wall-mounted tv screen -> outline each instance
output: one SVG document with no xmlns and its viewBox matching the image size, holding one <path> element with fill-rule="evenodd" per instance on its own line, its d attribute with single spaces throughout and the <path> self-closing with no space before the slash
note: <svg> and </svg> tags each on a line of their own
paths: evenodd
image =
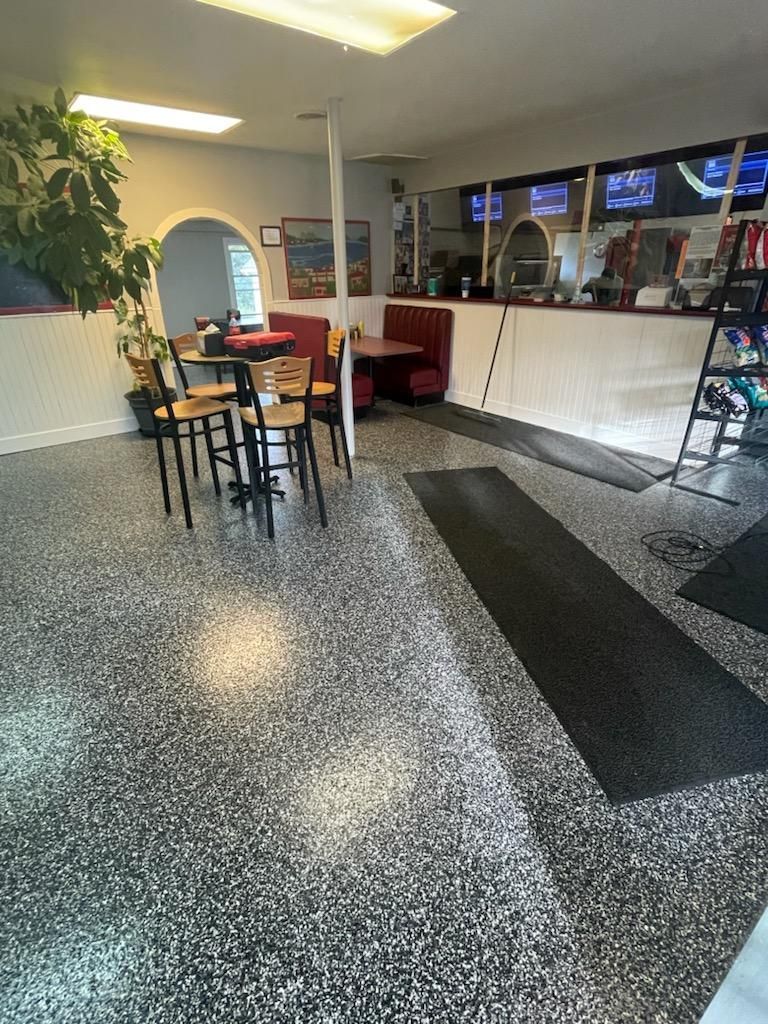
<svg viewBox="0 0 768 1024">
<path fill-rule="evenodd" d="M 481 223 L 485 221 L 485 211 L 486 195 L 484 193 L 472 196 L 472 222 Z M 490 221 L 499 221 L 503 219 L 503 213 L 502 194 L 499 192 L 491 192 L 490 217 Z"/>
<path fill-rule="evenodd" d="M 655 196 L 656 180 L 656 168 L 644 168 L 608 175 L 606 190 L 606 208 L 610 210 L 615 209 L 633 208 L 653 205 Z"/>
<path fill-rule="evenodd" d="M 759 195 L 765 192 L 768 181 L 768 151 L 744 154 L 739 172 L 738 179 L 734 192 L 735 196 Z M 716 190 L 714 194 L 701 194 L 701 200 L 723 196 L 731 166 L 732 158 L 729 154 L 708 159 L 704 168 L 704 184 L 710 189 Z"/>
<path fill-rule="evenodd" d="M 549 216 L 568 213 L 568 186 L 567 181 L 539 186 L 530 187 L 530 210 L 532 215 L 539 216 Z"/>
</svg>

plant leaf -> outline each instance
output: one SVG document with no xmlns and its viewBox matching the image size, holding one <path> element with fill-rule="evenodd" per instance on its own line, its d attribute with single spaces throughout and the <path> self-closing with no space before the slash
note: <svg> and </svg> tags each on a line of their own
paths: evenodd
<svg viewBox="0 0 768 1024">
<path fill-rule="evenodd" d="M 94 191 L 98 199 L 105 208 L 112 213 L 116 215 L 120 207 L 120 202 L 116 194 L 111 187 L 103 177 L 98 169 L 94 168 L 91 172 L 91 183 Z"/>
<path fill-rule="evenodd" d="M 50 199 L 55 199 L 61 196 L 68 181 L 71 171 L 70 167 L 62 167 L 55 171 L 46 184 L 46 191 Z"/>
<path fill-rule="evenodd" d="M 81 171 L 74 171 L 71 176 L 70 187 L 72 198 L 76 209 L 80 211 L 87 211 L 90 207 L 90 194 L 85 177 Z"/>
<path fill-rule="evenodd" d="M 54 97 L 54 103 L 58 114 L 63 118 L 67 113 L 68 104 L 65 93 L 61 87 L 58 87 L 55 92 Z"/>
<path fill-rule="evenodd" d="M 34 233 L 36 225 L 34 215 L 32 211 L 29 207 L 22 207 L 17 214 L 17 222 L 20 233 L 25 236 L 29 237 Z"/>
</svg>

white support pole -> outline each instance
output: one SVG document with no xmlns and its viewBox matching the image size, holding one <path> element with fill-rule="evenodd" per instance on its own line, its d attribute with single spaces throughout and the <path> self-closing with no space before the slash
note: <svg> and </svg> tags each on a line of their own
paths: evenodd
<svg viewBox="0 0 768 1024">
<path fill-rule="evenodd" d="M 340 107 L 340 98 L 330 98 L 327 102 L 327 114 L 332 215 L 337 311 L 337 327 L 342 328 L 348 335 L 350 323 L 348 295 L 346 232 L 345 219 Z M 354 415 L 352 385 L 352 355 L 350 339 L 347 338 L 345 357 L 342 365 L 341 382 L 342 412 L 350 456 L 355 456 Z"/>
</svg>

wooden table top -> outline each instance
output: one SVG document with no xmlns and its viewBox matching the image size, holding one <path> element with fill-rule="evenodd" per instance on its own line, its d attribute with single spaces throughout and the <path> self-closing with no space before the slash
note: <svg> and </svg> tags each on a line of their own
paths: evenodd
<svg viewBox="0 0 768 1024">
<path fill-rule="evenodd" d="M 222 365 L 243 362 L 248 362 L 246 358 L 231 355 L 217 356 L 206 356 L 195 349 L 190 349 L 179 353 L 179 357 L 182 362 L 193 364 Z"/>
<path fill-rule="evenodd" d="M 353 353 L 371 358 L 379 358 L 389 356 L 412 354 L 423 351 L 423 347 L 395 340 L 367 336 L 351 341 L 350 347 Z"/>
</svg>

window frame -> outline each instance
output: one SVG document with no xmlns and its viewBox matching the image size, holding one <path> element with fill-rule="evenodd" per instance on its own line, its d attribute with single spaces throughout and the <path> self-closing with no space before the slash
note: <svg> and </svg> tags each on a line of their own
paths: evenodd
<svg viewBox="0 0 768 1024">
<path fill-rule="evenodd" d="M 231 258 L 230 245 L 234 244 L 245 247 L 250 253 L 256 267 L 256 277 L 260 311 L 258 315 L 260 321 L 264 323 L 264 301 L 261 283 L 262 275 L 257 256 L 245 240 L 236 235 L 229 235 L 222 238 L 230 299 L 230 308 L 239 308 L 235 283 L 235 278 Z"/>
</svg>

